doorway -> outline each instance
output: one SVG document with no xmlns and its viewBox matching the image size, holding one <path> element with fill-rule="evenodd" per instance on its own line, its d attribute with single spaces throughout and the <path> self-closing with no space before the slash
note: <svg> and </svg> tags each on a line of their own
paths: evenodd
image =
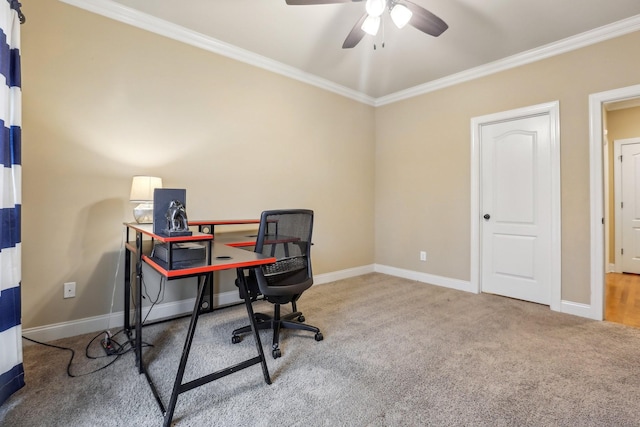
<svg viewBox="0 0 640 427">
<path fill-rule="evenodd" d="M 610 216 L 609 220 L 604 222 L 611 224 L 608 231 L 614 242 L 612 246 L 616 249 L 608 258 L 609 262 L 613 261 L 615 272 L 640 274 L 640 138 L 614 139 L 614 154 L 613 158 L 614 180 L 614 199 L 609 205 L 613 205 L 613 209 L 609 209 L 605 214 Z M 610 129 L 615 124 L 608 121 Z M 612 175 L 608 174 L 606 179 L 610 180 Z M 612 210 L 616 213 L 611 217 Z M 607 187 L 611 188 L 610 181 Z"/>
<path fill-rule="evenodd" d="M 605 272 L 608 271 L 609 251 L 605 251 L 605 236 L 609 237 L 608 226 L 611 219 L 609 204 L 608 190 L 605 193 L 605 184 L 609 182 L 607 177 L 604 173 L 608 165 L 604 163 L 605 155 L 604 147 L 608 145 L 606 131 L 604 109 L 609 104 L 628 101 L 640 97 L 640 84 L 623 88 L 589 95 L 590 133 L 590 213 L 591 257 L 590 267 L 591 295 L 588 317 L 598 320 L 604 320 L 606 298 Z"/>
<path fill-rule="evenodd" d="M 553 102 L 480 117 L 472 119 L 471 252 L 471 287 L 477 292 L 484 291 L 549 305 L 554 310 L 560 310 L 560 160 L 559 137 L 559 103 Z"/>
<path fill-rule="evenodd" d="M 615 322 L 634 327 L 640 327 L 640 225 L 638 220 L 640 203 L 638 196 L 640 192 L 640 98 L 606 103 L 603 106 L 603 119 L 604 127 L 603 152 L 605 176 L 605 225 L 605 265 L 606 269 L 604 299 L 604 320 Z"/>
</svg>

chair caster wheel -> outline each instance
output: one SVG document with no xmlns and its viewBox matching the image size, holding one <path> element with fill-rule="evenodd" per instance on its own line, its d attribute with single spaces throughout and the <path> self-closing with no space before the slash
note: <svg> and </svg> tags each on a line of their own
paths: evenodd
<svg viewBox="0 0 640 427">
<path fill-rule="evenodd" d="M 305 317 L 302 315 L 301 315 L 296 319 L 300 322 L 305 322 Z"/>
<path fill-rule="evenodd" d="M 242 337 L 237 335 L 233 335 L 235 336 L 232 336 L 232 343 L 235 344 L 236 344 L 242 341 Z"/>
<path fill-rule="evenodd" d="M 272 355 L 274 359 L 281 357 L 281 350 L 278 348 L 272 350 Z"/>
<path fill-rule="evenodd" d="M 316 333 L 314 337 L 316 341 L 322 341 L 323 339 L 323 334 L 321 332 L 317 332 L 319 333 Z"/>
</svg>

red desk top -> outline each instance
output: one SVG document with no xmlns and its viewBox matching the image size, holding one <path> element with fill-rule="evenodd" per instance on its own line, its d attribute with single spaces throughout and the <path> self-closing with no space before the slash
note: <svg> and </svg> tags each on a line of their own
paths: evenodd
<svg viewBox="0 0 640 427">
<path fill-rule="evenodd" d="M 242 219 L 238 220 L 189 220 L 188 223 L 190 226 L 211 225 L 232 225 L 253 224 L 257 224 L 261 223 L 259 219 Z"/>
<path fill-rule="evenodd" d="M 216 271 L 246 267 L 252 267 L 276 262 L 276 258 L 272 257 L 265 257 L 262 255 L 254 252 L 232 247 L 222 243 L 212 242 L 212 252 L 211 263 L 207 263 L 205 259 L 199 263 L 190 263 L 188 268 L 175 268 L 171 270 L 167 270 L 167 264 L 155 258 L 143 254 L 143 260 L 161 274 L 169 278 L 173 278 L 203 274 Z"/>
<path fill-rule="evenodd" d="M 167 278 L 174 278 L 190 276 L 223 270 L 254 266 L 275 263 L 276 257 L 266 257 L 261 254 L 238 248 L 244 246 L 251 246 L 255 244 L 255 235 L 252 240 L 246 233 L 229 233 L 225 238 L 211 242 L 211 264 L 204 260 L 198 263 L 191 263 L 185 268 L 176 268 L 169 270 L 167 264 L 157 259 L 144 254 L 142 256 L 143 261 Z M 130 228 L 161 242 L 175 243 L 176 242 L 212 240 L 213 235 L 194 232 L 192 236 L 168 237 L 154 234 L 150 224 L 125 223 L 126 227 Z M 137 250 L 133 242 L 127 242 L 128 249 L 134 252 Z M 207 225 L 214 222 L 206 222 Z"/>
</svg>

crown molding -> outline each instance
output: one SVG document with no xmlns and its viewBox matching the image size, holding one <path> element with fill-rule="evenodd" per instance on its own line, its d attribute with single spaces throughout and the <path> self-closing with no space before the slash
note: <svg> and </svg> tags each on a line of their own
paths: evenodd
<svg viewBox="0 0 640 427">
<path fill-rule="evenodd" d="M 374 107 L 386 105 L 520 66 L 561 54 L 640 30 L 640 14 L 635 16 L 521 53 L 419 85 L 381 97 L 375 98 L 290 66 L 243 49 L 127 7 L 112 0 L 58 0 L 65 3 L 133 26 L 242 62 L 303 82 Z"/>
<path fill-rule="evenodd" d="M 242 62 L 300 81 L 371 106 L 375 104 L 375 98 L 298 69 L 238 47 L 169 22 L 138 11 L 110 0 L 59 0 L 59 1 L 138 28 L 145 30 Z"/>
<path fill-rule="evenodd" d="M 496 73 L 582 48 L 594 44 L 640 30 L 640 14 L 635 16 L 601 27 L 555 42 L 476 67 L 420 85 L 375 99 L 374 106 L 380 106 L 396 102 L 430 92 L 434 91 Z"/>
</svg>

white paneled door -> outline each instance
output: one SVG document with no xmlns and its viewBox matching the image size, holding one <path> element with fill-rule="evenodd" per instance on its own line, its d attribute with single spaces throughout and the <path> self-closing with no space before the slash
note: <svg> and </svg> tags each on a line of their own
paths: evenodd
<svg viewBox="0 0 640 427">
<path fill-rule="evenodd" d="M 480 196 L 481 234 L 481 291 L 548 305 L 551 299 L 552 214 L 551 207 L 552 180 L 551 167 L 551 120 L 548 113 L 482 125 L 480 133 L 481 143 L 481 192 Z"/>
<path fill-rule="evenodd" d="M 640 144 L 637 143 L 621 144 L 621 156 L 619 159 L 621 167 L 621 198 L 620 202 L 622 222 L 621 227 L 622 235 L 621 248 L 622 272 L 640 274 Z"/>
</svg>

